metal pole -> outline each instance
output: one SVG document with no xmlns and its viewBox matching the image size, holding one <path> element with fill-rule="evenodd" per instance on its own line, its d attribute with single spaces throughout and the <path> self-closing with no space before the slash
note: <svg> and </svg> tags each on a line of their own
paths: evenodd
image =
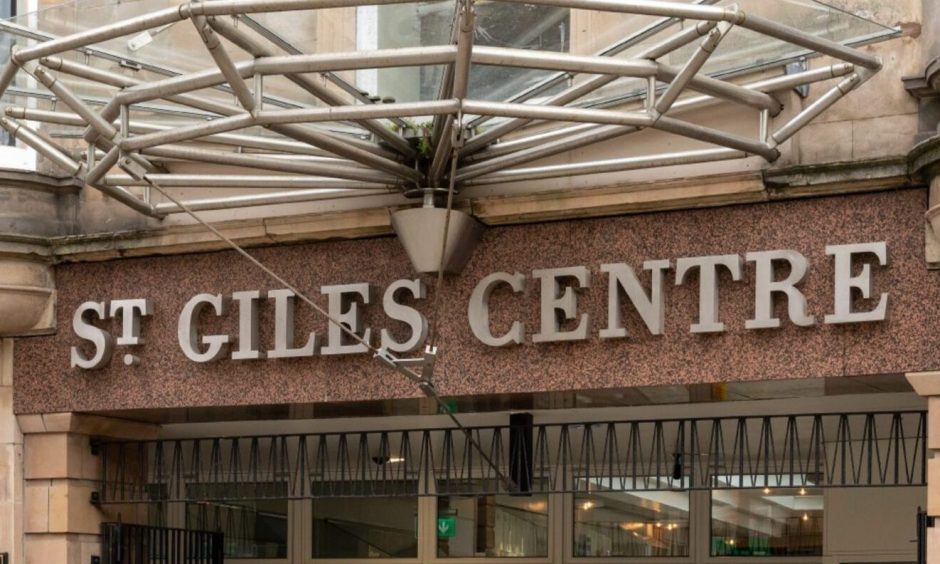
<svg viewBox="0 0 940 564">
<path fill-rule="evenodd" d="M 394 103 L 379 105 L 334 106 L 330 107 L 264 111 L 253 114 L 241 114 L 163 131 L 133 137 L 124 141 L 121 146 L 126 150 L 135 150 L 168 143 L 197 139 L 208 135 L 241 129 L 257 125 L 327 122 L 381 118 L 393 116 L 417 116 L 455 113 L 459 108 L 459 103 L 456 99 L 431 102 Z"/>
<path fill-rule="evenodd" d="M 33 70 L 32 74 L 74 112 L 83 118 L 87 124 L 96 130 L 98 134 L 109 140 L 113 140 L 118 132 L 114 126 L 85 104 L 81 99 L 49 73 L 42 66 L 38 66 Z"/>
<path fill-rule="evenodd" d="M 520 67 L 528 69 L 559 70 L 580 73 L 603 74 L 631 77 L 644 77 L 656 74 L 658 69 L 655 62 L 639 58 L 623 59 L 605 57 L 574 55 L 556 52 L 513 48 L 478 46 L 473 50 L 472 61 L 475 64 L 509 67 Z"/>
<path fill-rule="evenodd" d="M 99 184 L 99 182 L 117 163 L 120 157 L 120 148 L 115 145 L 109 150 L 93 168 L 90 168 L 83 179 L 86 184 L 92 185 Z M 106 181 L 104 184 L 109 185 Z"/>
<path fill-rule="evenodd" d="M 320 72 L 330 70 L 349 70 L 443 64 L 453 61 L 456 54 L 456 46 L 430 46 L 417 48 L 380 49 L 372 51 L 263 57 L 234 64 L 236 74 L 242 78 L 248 78 L 256 74 L 291 74 Z M 221 70 L 209 69 L 142 84 L 128 89 L 118 94 L 119 103 L 132 104 L 215 86 L 227 81 Z"/>
<path fill-rule="evenodd" d="M 764 93 L 744 88 L 728 82 L 701 75 L 696 75 L 689 80 L 688 87 L 700 92 L 731 101 L 747 105 L 761 110 L 765 109 L 769 110 L 775 115 L 781 111 L 782 104 L 771 96 Z M 662 64 L 657 78 L 664 81 L 673 81 L 682 70 L 669 65 Z"/>
<path fill-rule="evenodd" d="M 686 122 L 666 116 L 662 116 L 651 126 L 657 129 L 716 144 L 753 154 L 762 155 L 767 161 L 774 162 L 780 155 L 779 151 L 765 144 L 721 131 L 696 124 Z"/>
<path fill-rule="evenodd" d="M 808 123 L 843 97 L 864 82 L 859 72 L 850 75 L 841 81 L 837 85 L 811 104 L 770 136 L 770 145 L 775 146 L 782 144 Z"/>
<path fill-rule="evenodd" d="M 706 62 L 730 27 L 723 23 L 717 28 L 712 30 L 702 42 L 681 70 L 675 76 L 672 81 L 653 106 L 658 114 L 666 114 L 684 89 L 692 80 Z M 650 95 L 655 94 L 655 89 L 650 89 Z"/>
<path fill-rule="evenodd" d="M 323 158 L 325 162 L 342 162 L 331 153 L 314 148 L 307 144 L 279 139 L 237 134 L 218 134 L 200 138 L 201 142 L 248 148 L 270 150 Z M 6 115 L 19 119 L 79 127 L 86 125 L 85 121 L 75 113 L 36 110 L 19 106 L 5 108 Z M 171 126 L 132 121 L 129 124 L 131 133 L 145 134 L 170 130 Z"/>
<path fill-rule="evenodd" d="M 517 0 L 502 0 L 504 1 L 524 4 L 547 5 L 589 10 L 619 12 L 641 15 L 670 17 L 686 19 L 721 21 L 728 17 L 729 9 L 657 0 Z"/>
<path fill-rule="evenodd" d="M 106 84 L 123 88 L 143 84 L 142 81 L 59 58 L 43 58 L 41 62 L 47 61 L 55 68 L 65 73 L 100 81 Z M 225 116 L 240 114 L 244 110 L 235 106 L 214 101 L 190 94 L 179 94 L 165 99 Z M 286 143 L 293 147 L 295 152 L 325 156 L 337 154 L 332 152 L 313 147 L 308 143 L 292 143 L 288 141 L 244 136 L 225 135 L 218 138 L 238 140 L 238 138 L 253 139 L 255 143 Z M 351 137 L 338 140 L 337 146 L 348 145 L 389 158 L 392 154 L 384 151 L 373 144 Z M 101 113 L 106 119 L 113 119 L 119 107 L 118 103 L 113 99 Z M 86 140 L 94 140 L 98 135 L 93 134 L 84 136 Z M 323 131 L 321 135 L 330 135 Z M 242 143 L 230 143 L 238 145 Z"/>
<path fill-rule="evenodd" d="M 466 0 L 458 3 L 458 17 L 457 55 L 453 64 L 452 95 L 461 105 L 467 95 L 471 62 L 474 55 L 473 42 L 475 27 L 475 15 L 472 0 Z M 452 153 L 454 137 L 452 129 L 455 125 L 455 116 L 449 114 L 445 119 L 438 137 L 434 153 L 428 174 L 428 180 L 431 187 L 436 187 L 441 181 L 448 159 L 452 157 Z"/>
<path fill-rule="evenodd" d="M 523 137 L 518 137 L 491 145 L 484 150 L 464 157 L 465 162 L 478 162 L 532 147 L 544 142 L 561 138 L 597 127 L 589 124 L 581 124 L 548 130 Z M 743 87 L 751 90 L 769 92 L 784 90 L 797 86 L 836 78 L 852 72 L 854 66 L 845 62 L 839 64 L 794 74 L 767 79 L 744 85 Z M 671 113 L 676 114 L 680 112 L 703 108 L 719 100 L 709 94 L 680 100 L 672 106 Z"/>
<path fill-rule="evenodd" d="M 386 184 L 336 179 L 318 176 L 276 175 L 234 175 L 188 174 L 173 173 L 165 174 L 154 173 L 147 176 L 165 187 L 210 188 L 225 187 L 223 188 L 292 189 L 334 189 L 357 190 L 385 190 L 397 188 L 397 184 Z M 108 174 L 101 183 L 106 185 L 149 186 L 146 180 L 138 179 L 126 174 Z"/>
<path fill-rule="evenodd" d="M 741 158 L 747 156 L 745 152 L 724 148 L 695 151 L 689 151 L 649 156 L 629 157 L 614 159 L 506 170 L 482 176 L 464 183 L 463 187 L 511 182 L 516 182 L 592 174 L 626 171 L 647 168 L 671 166 Z"/>
<path fill-rule="evenodd" d="M 676 18 L 663 18 L 657 21 L 595 53 L 595 56 L 612 56 L 624 51 L 652 37 L 683 20 Z M 504 101 L 509 103 L 518 102 L 523 102 L 541 94 L 573 77 L 571 73 L 561 72 L 553 76 L 549 77 L 513 96 Z M 485 116 L 470 121 L 469 126 L 475 128 L 490 118 Z M 696 0 L 691 4 L 698 5 L 711 5 L 716 3 L 720 0 Z M 709 24 L 714 28 L 715 22 L 700 22 L 699 25 Z"/>
<path fill-rule="evenodd" d="M 713 22 L 701 22 L 696 25 L 675 34 L 638 54 L 636 59 L 655 59 L 663 56 L 710 32 L 717 24 Z M 483 132 L 469 139 L 461 151 L 461 157 L 467 157 L 482 149 L 491 142 L 529 124 L 533 120 L 519 119 L 514 119 L 490 128 Z M 611 83 L 616 79 L 617 75 L 602 75 L 592 77 L 579 84 L 573 86 L 547 100 L 543 105 L 561 106 L 574 101 Z"/>
<path fill-rule="evenodd" d="M 531 119 L 562 121 L 585 122 L 603 124 L 626 125 L 644 127 L 653 125 L 653 118 L 646 112 L 625 112 L 605 110 L 582 109 L 578 108 L 519 104 L 512 104 L 471 100 L 465 100 L 461 106 L 464 113 L 505 117 L 521 117 Z"/>
<path fill-rule="evenodd" d="M 307 202 L 329 198 L 384 194 L 390 192 L 386 190 L 370 190 L 366 191 L 343 189 L 311 189 L 279 192 L 187 200 L 181 202 L 194 211 L 201 211 L 218 210 L 245 207 Z M 171 202 L 155 204 L 155 209 L 159 212 L 168 214 L 185 213 L 183 208 Z"/>
<path fill-rule="evenodd" d="M 84 167 L 66 154 L 65 150 L 46 139 L 39 133 L 9 117 L 0 117 L 0 125 L 16 139 L 20 140 L 72 176 L 78 176 Z"/>
<path fill-rule="evenodd" d="M 234 166 L 241 166 L 282 172 L 331 177 L 387 184 L 396 184 L 395 177 L 383 172 L 366 169 L 316 163 L 308 163 L 284 161 L 252 155 L 212 151 L 171 145 L 148 148 L 143 150 L 143 154 L 187 160 Z"/>
<path fill-rule="evenodd" d="M 545 130 L 522 137 L 513 138 L 493 144 L 478 152 L 469 154 L 463 158 L 461 162 L 470 163 L 477 162 L 536 146 L 546 142 L 552 141 L 598 127 L 594 124 L 582 123 L 576 125 L 572 125 Z M 530 122 L 533 120 L 525 120 Z"/>
<path fill-rule="evenodd" d="M 239 73 L 230 57 L 216 34 L 208 24 L 205 16 L 194 16 L 192 20 L 196 30 L 219 69 L 233 90 L 238 101 L 246 111 L 251 112 L 255 110 L 257 101 L 250 88 Z"/>
<path fill-rule="evenodd" d="M 215 17 L 209 19 L 209 25 L 221 35 L 255 57 L 269 57 L 274 56 L 274 51 L 259 43 L 227 21 Z M 347 105 L 343 99 L 307 76 L 295 74 L 287 74 L 285 77 L 307 92 L 323 101 L 329 105 L 336 106 Z M 405 139 L 393 132 L 380 122 L 372 120 L 362 120 L 359 124 L 406 156 L 414 156 L 415 152 Z"/>
<path fill-rule="evenodd" d="M 462 182 L 492 172 L 578 148 L 587 145 L 619 137 L 639 131 L 639 128 L 631 126 L 609 126 L 593 127 L 575 135 L 559 138 L 555 140 L 485 161 L 473 164 L 458 170 L 457 181 Z"/>
<path fill-rule="evenodd" d="M 882 63 L 878 57 L 867 55 L 833 41 L 811 35 L 752 14 L 748 14 L 731 7 L 724 8 L 687 5 L 678 3 L 649 0 L 503 0 L 507 2 L 541 5 L 560 6 L 569 8 L 645 15 L 666 16 L 700 20 L 727 21 L 756 32 L 799 45 L 817 52 L 824 54 L 874 70 L 881 69 Z"/>
</svg>

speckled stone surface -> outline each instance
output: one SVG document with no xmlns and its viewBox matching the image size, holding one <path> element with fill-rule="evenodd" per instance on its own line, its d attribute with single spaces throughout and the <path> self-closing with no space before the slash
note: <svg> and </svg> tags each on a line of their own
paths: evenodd
<svg viewBox="0 0 940 564">
<path fill-rule="evenodd" d="M 464 273 L 447 281 L 438 322 L 441 354 L 435 376 L 440 392 L 447 395 L 614 388 L 633 386 L 894 373 L 940 369 L 940 272 L 925 269 L 923 229 L 926 190 L 905 191 L 488 229 Z M 283 360 L 190 362 L 177 344 L 177 318 L 186 300 L 197 294 L 279 287 L 233 252 L 214 253 L 58 266 L 58 334 L 18 340 L 15 349 L 15 410 L 20 413 L 351 401 L 416 396 L 416 388 L 366 355 Z M 637 314 L 625 307 L 628 339 L 601 340 L 595 335 L 606 323 L 607 277 L 598 270 L 601 263 L 626 262 L 638 269 L 643 260 L 791 248 L 808 256 L 812 268 L 802 288 L 818 321 L 832 309 L 832 260 L 824 254 L 824 245 L 887 240 L 891 265 L 874 269 L 874 290 L 890 292 L 888 321 L 873 324 L 800 328 L 785 319 L 782 329 L 746 331 L 743 323 L 753 315 L 753 265 L 747 265 L 743 282 L 732 282 L 726 272 L 720 277 L 721 317 L 729 329 L 724 334 L 694 335 L 688 331 L 698 312 L 698 278 L 676 287 L 673 272 L 667 276 L 665 336 L 649 336 Z M 468 295 L 481 278 L 494 271 L 523 272 L 528 278 L 526 294 L 494 293 L 491 306 L 494 332 L 499 334 L 515 318 L 523 319 L 529 334 L 537 331 L 539 290 L 531 275 L 532 269 L 584 265 L 592 269 L 593 285 L 579 295 L 579 310 L 592 314 L 591 341 L 561 344 L 531 344 L 500 349 L 486 347 L 473 337 L 467 322 Z M 365 320 L 375 336 L 380 328 L 402 329 L 383 315 L 380 295 L 391 280 L 415 276 L 398 242 L 391 237 L 252 250 L 258 258 L 326 305 L 320 285 L 362 282 L 373 283 L 373 305 L 366 308 Z M 143 324 L 144 347 L 117 347 L 110 366 L 93 372 L 69 368 L 69 346 L 78 343 L 71 330 L 71 315 L 82 301 L 140 297 L 152 299 L 156 313 Z M 307 306 L 297 305 L 296 334 L 325 333 L 326 322 Z M 202 332 L 237 332 L 237 310 L 223 318 L 203 317 Z M 262 344 L 271 344 L 273 307 L 262 306 Z M 120 361 L 127 351 L 141 358 L 139 366 L 127 367 Z M 417 307 L 430 311 L 435 280 L 428 278 L 431 295 Z"/>
</svg>

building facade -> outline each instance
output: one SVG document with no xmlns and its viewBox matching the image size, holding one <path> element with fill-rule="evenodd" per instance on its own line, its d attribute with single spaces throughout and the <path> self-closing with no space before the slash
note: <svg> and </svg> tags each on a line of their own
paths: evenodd
<svg viewBox="0 0 940 564">
<path fill-rule="evenodd" d="M 940 183 L 936 62 L 940 56 L 940 10 L 928 1 L 744 2 L 737 8 L 828 40 L 852 51 L 792 49 L 720 28 L 711 68 L 683 50 L 634 95 L 627 69 L 586 57 L 620 38 L 652 34 L 657 3 L 489 3 L 358 6 L 356 1 L 295 13 L 278 11 L 257 19 L 310 53 L 388 53 L 420 46 L 423 64 L 338 67 L 335 78 L 391 100 L 377 119 L 431 116 L 417 167 L 439 191 L 389 189 L 381 180 L 345 179 L 299 195 L 311 172 L 274 166 L 280 177 L 261 177 L 267 160 L 334 166 L 314 142 L 305 152 L 257 125 L 197 132 L 194 140 L 248 160 L 209 162 L 151 135 L 180 130 L 199 117 L 141 106 L 108 116 L 107 101 L 144 92 L 164 49 L 184 78 L 217 63 L 227 90 L 163 93 L 174 105 L 218 110 L 252 82 L 260 107 L 246 112 L 256 120 L 272 105 L 285 111 L 321 111 L 312 104 L 290 107 L 286 86 L 330 82 L 327 72 L 244 79 L 226 73 L 213 32 L 168 21 L 120 36 L 66 46 L 60 39 L 165 7 L 120 4 L 17 5 L 1 28 L 14 53 L 36 53 L 39 70 L 13 56 L 24 76 L 3 77 L 9 140 L 0 190 L 0 552 L 11 562 L 465 563 L 476 561 L 746 563 L 940 562 Z M 546 76 L 556 63 L 500 67 L 507 54 L 485 46 L 511 45 L 571 56 L 563 88 L 578 88 L 608 71 L 623 80 L 591 91 L 604 100 L 559 118 L 570 127 L 625 125 L 636 107 L 658 116 L 629 137 L 609 130 L 506 169 L 486 169 L 496 159 L 541 147 L 558 125 L 548 110 L 539 115 L 488 105 L 458 104 L 463 114 L 543 122 L 478 143 L 482 152 L 457 158 L 490 130 L 482 124 L 456 130 L 449 177 L 436 155 L 435 117 L 406 104 L 435 97 L 453 40 L 459 78 L 461 6 L 475 10 L 478 50 L 460 101 L 502 99 Z M 687 122 L 727 133 L 706 151 L 667 118 L 674 84 L 699 72 L 694 94 L 675 87 L 673 102 Z M 262 66 L 275 56 L 247 40 L 220 42 Z M 87 132 L 116 123 L 115 136 L 87 150 Z M 833 88 L 867 61 L 879 61 L 835 97 Z M 350 148 L 375 140 L 385 156 L 388 132 L 346 139 Z M 339 113 L 330 135 L 374 114 Z M 670 35 L 632 45 L 645 62 Z M 684 34 L 696 31 L 693 15 L 672 16 Z M 99 123 L 81 112 L 83 101 L 108 118 Z M 430 212 L 402 227 L 402 211 Z M 776 112 L 757 108 L 765 95 L 780 103 Z"/>
</svg>

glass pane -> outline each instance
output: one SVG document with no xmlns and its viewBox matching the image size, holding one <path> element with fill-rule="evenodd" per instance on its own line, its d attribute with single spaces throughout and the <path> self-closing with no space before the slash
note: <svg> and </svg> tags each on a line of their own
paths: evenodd
<svg viewBox="0 0 940 564">
<path fill-rule="evenodd" d="M 666 492 L 610 492 L 576 495 L 574 499 L 574 557 L 677 557 L 689 555 L 689 491 Z"/>
<path fill-rule="evenodd" d="M 766 489 L 760 490 L 716 490 L 712 492 L 711 517 L 711 556 L 822 556 L 823 536 L 823 513 L 824 499 L 822 490 L 808 488 Z"/>
<path fill-rule="evenodd" d="M 476 20 L 475 45 L 533 49 L 565 52 L 569 50 L 570 28 L 569 9 L 559 7 L 482 2 L 475 5 Z M 366 7 L 359 10 L 359 16 L 375 17 L 377 21 L 377 40 L 375 46 L 359 44 L 361 48 L 369 47 L 388 48 L 423 45 L 444 45 L 450 43 L 454 16 L 454 4 L 450 2 L 423 3 Z M 411 101 L 437 98 L 443 68 L 436 66 L 416 67 L 357 71 L 357 84 L 365 91 L 383 98 L 394 98 L 398 101 Z M 469 98 L 503 100 L 553 73 L 528 69 L 473 65 L 470 74 Z"/>
<path fill-rule="evenodd" d="M 438 498 L 438 557 L 544 557 L 548 555 L 548 495 L 515 496 L 497 495 L 493 496 L 451 496 Z"/>
<path fill-rule="evenodd" d="M 337 498 L 314 500 L 313 505 L 313 558 L 417 558 L 418 537 L 417 533 L 418 497 L 386 497 L 382 498 Z"/>
<path fill-rule="evenodd" d="M 186 527 L 197 530 L 220 531 L 224 532 L 224 555 L 226 559 L 281 559 L 287 557 L 288 519 L 288 502 L 286 498 L 286 487 L 282 484 L 268 484 L 258 487 L 265 487 L 267 496 L 280 492 L 284 499 L 256 500 L 240 500 L 236 502 L 225 502 L 203 501 L 186 504 Z M 189 497 L 199 499 L 224 498 L 235 497 L 236 489 L 227 484 L 194 484 L 187 488 Z"/>
</svg>

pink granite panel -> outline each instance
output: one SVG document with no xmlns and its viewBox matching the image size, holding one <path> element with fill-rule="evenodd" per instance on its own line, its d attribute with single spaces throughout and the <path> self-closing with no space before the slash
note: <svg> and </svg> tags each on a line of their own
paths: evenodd
<svg viewBox="0 0 940 564">
<path fill-rule="evenodd" d="M 441 353 L 435 379 L 444 395 L 482 394 L 891 373 L 940 369 L 940 273 L 925 269 L 923 229 L 926 191 L 903 191 L 531 225 L 490 228 L 463 274 L 447 280 L 438 321 Z M 231 251 L 201 254 L 57 266 L 58 334 L 18 340 L 15 355 L 15 408 L 18 413 L 321 402 L 398 398 L 418 395 L 412 384 L 364 355 L 200 364 L 187 361 L 176 341 L 178 313 L 187 299 L 200 292 L 229 294 L 237 290 L 274 289 L 279 286 Z M 697 277 L 678 287 L 668 275 L 666 335 L 649 336 L 637 314 L 626 312 L 628 339 L 602 340 L 595 335 L 606 323 L 607 278 L 598 268 L 604 262 L 625 262 L 639 268 L 643 260 L 776 249 L 796 249 L 811 259 L 811 272 L 802 287 L 818 320 L 832 309 L 832 262 L 824 253 L 824 245 L 887 240 L 891 265 L 875 270 L 875 290 L 890 292 L 889 320 L 875 324 L 800 328 L 785 320 L 782 329 L 747 331 L 743 322 L 753 315 L 753 266 L 747 265 L 743 282 L 732 282 L 726 272 L 721 279 L 721 316 L 729 331 L 718 335 L 692 335 L 688 328 L 697 315 Z M 579 308 L 592 314 L 592 339 L 587 342 L 533 345 L 493 349 L 475 340 L 467 323 L 467 301 L 474 286 L 483 276 L 496 271 L 522 272 L 528 276 L 526 295 L 495 292 L 492 307 L 494 332 L 507 327 L 516 318 L 524 320 L 528 334 L 538 331 L 538 288 L 531 276 L 532 269 L 586 265 L 592 270 L 593 286 L 579 295 Z M 366 321 L 376 334 L 381 327 L 397 328 L 381 313 L 381 294 L 391 281 L 415 276 L 397 241 L 391 237 L 256 249 L 252 251 L 265 263 L 326 305 L 318 290 L 321 285 L 363 282 L 374 284 L 373 305 L 366 309 Z M 78 343 L 71 330 L 71 314 L 82 301 L 150 297 L 157 313 L 142 325 L 146 345 L 134 348 L 142 363 L 130 368 L 120 362 L 128 347 L 118 347 L 111 365 L 99 371 L 69 369 L 69 346 Z M 311 330 L 325 336 L 326 322 L 310 308 L 300 304 L 295 317 L 298 340 Z M 201 330 L 237 332 L 237 312 L 220 319 L 205 317 Z M 262 343 L 272 343 L 272 308 L 262 307 Z M 433 297 L 434 278 L 427 278 L 432 296 L 418 307 L 428 313 Z"/>
</svg>

